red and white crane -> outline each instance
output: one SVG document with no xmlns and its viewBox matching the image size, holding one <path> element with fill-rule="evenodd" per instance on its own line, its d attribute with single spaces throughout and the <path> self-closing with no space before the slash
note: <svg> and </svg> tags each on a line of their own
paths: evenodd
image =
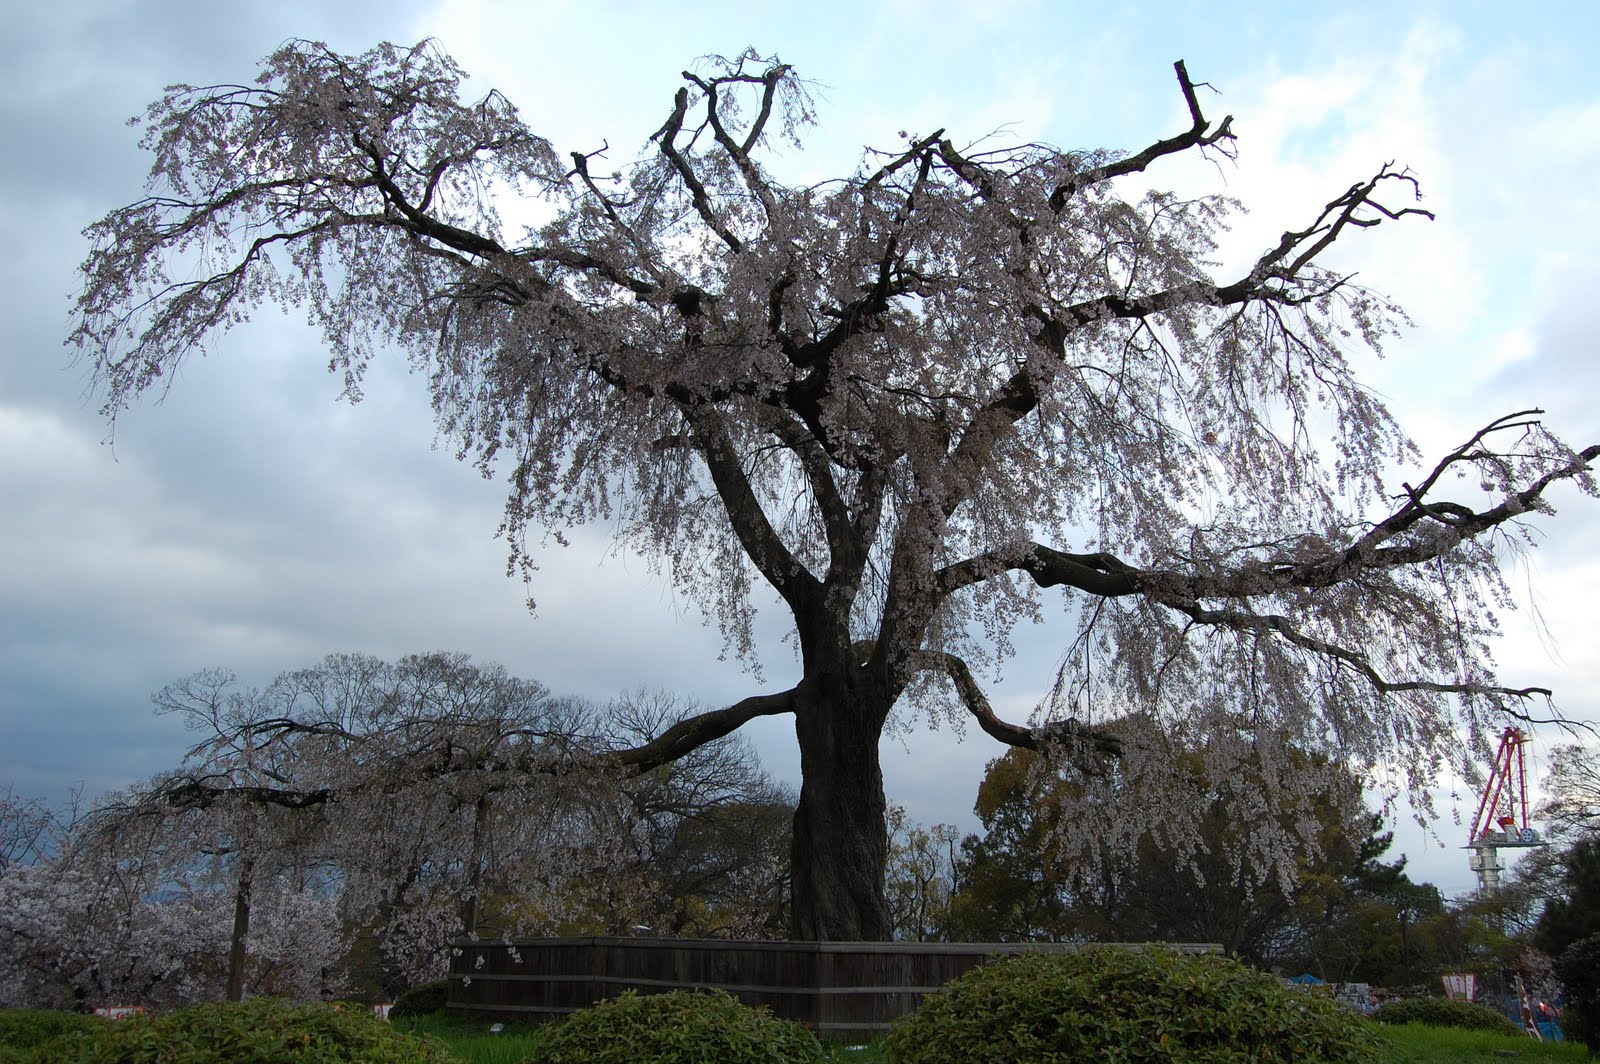
<svg viewBox="0 0 1600 1064">
<path fill-rule="evenodd" d="M 1507 727 L 1504 732 L 1474 820 L 1467 848 L 1473 851 L 1468 862 L 1478 878 L 1479 894 L 1489 894 L 1499 890 L 1501 870 L 1497 852 L 1500 848 L 1523 848 L 1545 845 L 1538 832 L 1528 825 L 1528 806 L 1524 746 L 1530 738 L 1519 728 Z"/>
</svg>

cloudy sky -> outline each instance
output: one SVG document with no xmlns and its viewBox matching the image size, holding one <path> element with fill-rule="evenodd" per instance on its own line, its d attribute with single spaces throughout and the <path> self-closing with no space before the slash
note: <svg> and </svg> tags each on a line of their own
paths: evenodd
<svg viewBox="0 0 1600 1064">
<path fill-rule="evenodd" d="M 288 38 L 321 39 L 342 52 L 433 36 L 473 75 L 472 94 L 500 89 L 561 152 L 610 144 L 619 158 L 661 124 L 682 68 L 703 53 L 774 52 L 823 85 L 819 129 L 799 167 L 819 178 L 850 170 L 862 143 L 894 144 L 897 131 L 943 128 L 970 139 L 999 128 L 1066 147 L 1140 147 L 1187 125 L 1170 66 L 1177 58 L 1221 93 L 1209 110 L 1234 114 L 1241 156 L 1232 166 L 1171 165 L 1156 179 L 1186 191 L 1225 190 L 1250 204 L 1227 251 L 1242 259 L 1389 159 L 1414 169 L 1438 218 L 1356 234 L 1336 260 L 1408 307 L 1416 326 L 1367 372 L 1427 454 L 1437 454 L 1501 412 L 1541 405 L 1551 426 L 1577 445 L 1600 441 L 1595 315 L 1600 287 L 1600 100 L 1588 54 L 1600 31 L 1589 3 L 1535 4 L 1513 17 L 1503 4 L 1341 4 L 1289 18 L 1284 5 L 1037 2 L 730 4 L 444 2 L 216 3 L 86 0 L 50 6 L 5 0 L 0 51 L 0 787 L 58 800 L 80 784 L 90 796 L 174 764 L 185 739 L 174 722 L 152 717 L 147 695 L 172 679 L 219 664 L 256 683 L 339 650 L 390 656 L 437 648 L 465 650 L 562 691 L 601 698 L 644 684 L 716 704 L 752 692 L 760 683 L 721 658 L 719 638 L 637 559 L 607 553 L 604 527 L 544 556 L 532 616 L 494 535 L 504 492 L 436 447 L 423 387 L 396 361 L 374 367 L 361 405 L 342 404 L 315 335 L 296 319 L 264 314 L 185 367 L 164 402 L 143 404 L 120 419 L 114 442 L 63 342 L 87 223 L 140 194 L 146 163 L 126 122 L 170 82 L 247 81 L 258 60 Z M 1600 572 L 1588 549 L 1600 528 L 1600 504 L 1564 488 L 1537 558 L 1513 573 L 1525 607 L 1509 619 L 1500 661 L 1507 682 L 1550 685 L 1570 718 L 1600 721 L 1600 671 L 1592 615 Z M 969 809 L 983 763 L 999 751 L 981 740 L 916 730 L 884 744 L 890 793 L 918 819 L 972 824 Z M 1025 717 L 1057 661 L 1059 632 L 1031 632 L 998 688 L 997 702 L 1013 720 Z M 1401 833 L 1414 868 L 1454 893 L 1470 887 L 1457 826 L 1446 818 L 1431 846 L 1419 830 Z M 795 782 L 797 754 L 784 718 L 750 731 L 771 769 Z M 763 627 L 767 684 L 785 686 L 793 667 L 776 614 Z"/>
</svg>

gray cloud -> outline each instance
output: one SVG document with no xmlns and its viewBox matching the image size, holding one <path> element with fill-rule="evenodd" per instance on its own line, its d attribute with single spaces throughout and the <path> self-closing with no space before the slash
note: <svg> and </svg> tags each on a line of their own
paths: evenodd
<svg viewBox="0 0 1600 1064">
<path fill-rule="evenodd" d="M 52 797 L 80 779 L 92 794 L 171 765 L 185 742 L 181 730 L 149 715 L 148 693 L 199 668 L 225 664 L 255 683 L 338 650 L 393 655 L 438 648 L 465 650 L 561 690 L 601 698 L 640 684 L 670 688 L 712 704 L 751 693 L 757 681 L 720 657 L 720 640 L 635 559 L 605 559 L 606 529 L 580 532 L 572 550 L 548 549 L 536 587 L 541 612 L 528 616 L 520 584 L 504 577 L 505 545 L 493 539 L 504 491 L 434 448 L 423 385 L 392 360 L 374 366 L 362 405 L 341 405 L 314 332 L 269 312 L 181 372 L 168 399 L 126 413 L 113 443 L 61 345 L 86 223 L 138 194 L 146 165 L 125 122 L 172 81 L 246 80 L 258 59 L 290 35 L 321 37 L 348 51 L 416 33 L 421 7 L 387 3 L 234 5 L 223 18 L 214 4 L 146 2 L 10 8 L 0 58 L 0 242 L 0 553 L 0 783 Z M 531 116 L 653 111 L 672 87 L 586 84 L 574 52 L 601 54 L 593 69 L 619 78 L 640 49 L 668 76 L 697 52 L 773 46 L 835 87 L 826 117 L 849 129 L 946 109 L 952 99 L 998 95 L 1013 54 L 1042 55 L 1005 27 L 948 22 L 916 29 L 884 14 L 862 30 L 863 47 L 843 48 L 830 32 L 851 8 L 775 17 L 731 8 L 709 29 L 632 8 L 629 39 L 610 48 L 609 15 L 569 13 L 551 23 L 576 36 L 547 40 L 513 18 L 478 30 L 528 41 L 522 61 L 549 70 L 545 97 L 519 101 Z M 1053 129 L 1019 131 L 1079 146 L 1142 133 L 1176 108 L 1166 66 L 1192 43 L 1191 70 L 1225 87 L 1276 62 L 1298 68 L 1313 27 L 1165 25 L 1153 46 L 1132 22 L 1107 19 L 1094 62 L 1050 65 Z M 1595 430 L 1593 335 L 1586 296 L 1600 279 L 1591 268 L 1558 288 L 1535 322 L 1537 357 L 1490 384 L 1494 399 L 1525 387 L 1583 431 Z M 977 737 L 958 747 L 946 730 L 884 745 L 891 795 L 923 820 L 969 820 L 981 765 L 1000 750 Z M 1014 720 L 1025 716 L 1060 650 L 1056 631 L 1028 632 L 995 702 Z M 791 726 L 781 719 L 757 722 L 749 731 L 776 772 L 797 778 Z M 769 611 L 759 629 L 769 685 L 785 683 L 793 671 L 780 613 Z M 1586 557 L 1582 535 L 1563 533 L 1548 561 L 1573 564 Z M 967 55 L 971 37 L 977 81 L 925 61 Z M 1036 8 L 1017 16 L 1041 21 L 1040 40 L 1064 28 Z M 1570 689 L 1575 678 L 1553 664 L 1551 683 Z M 1236 49 L 1252 41 L 1249 72 Z"/>
</svg>

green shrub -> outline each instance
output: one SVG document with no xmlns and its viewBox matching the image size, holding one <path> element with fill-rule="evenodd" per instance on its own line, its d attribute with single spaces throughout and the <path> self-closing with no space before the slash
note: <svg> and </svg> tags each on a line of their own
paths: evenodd
<svg viewBox="0 0 1600 1064">
<path fill-rule="evenodd" d="M 429 1015 L 441 1011 L 446 1007 L 448 998 L 449 980 L 439 980 L 416 986 L 402 994 L 394 1003 L 389 1013 L 390 1019 Z"/>
<path fill-rule="evenodd" d="M 111 1022 L 43 1044 L 30 1059 L 42 1064 L 238 1064 L 341 1064 L 360 1061 L 364 1064 L 457 1064 L 441 1043 L 430 1038 L 400 1034 L 362 1008 L 325 1005 L 293 1005 L 267 998 L 240 1003 L 200 1005 L 168 1012 L 151 1019 L 133 1018 Z"/>
<path fill-rule="evenodd" d="M 826 1059 L 820 1043 L 800 1025 L 774 1017 L 765 1009 L 751 1008 L 727 993 L 678 991 L 642 996 L 631 991 L 574 1014 L 557 1026 L 529 1064 L 765 1064 L 806 1064 Z"/>
<path fill-rule="evenodd" d="M 1555 971 L 1567 989 L 1567 1004 L 1562 1015 L 1562 1027 L 1569 1037 L 1583 1042 L 1592 1054 L 1600 1055 L 1600 933 L 1577 940 L 1569 945 L 1555 961 Z"/>
<path fill-rule="evenodd" d="M 51 1010 L 0 1009 L 0 1046 L 15 1049 L 28 1049 L 69 1033 L 90 1029 L 105 1022 L 92 1016 Z"/>
<path fill-rule="evenodd" d="M 1441 998 L 1417 998 L 1385 1003 L 1375 1012 L 1373 1018 L 1381 1023 L 1390 1024 L 1418 1023 L 1438 1027 L 1452 1027 L 1469 1030 L 1480 1030 L 1503 1034 L 1519 1035 L 1523 1032 L 1520 1027 L 1495 1009 L 1472 1003 Z"/>
<path fill-rule="evenodd" d="M 968 1064 L 994 1062 L 1133 1060 L 1215 1064 L 1230 1062 L 1338 1064 L 1369 1060 L 1374 1041 L 1368 1024 L 1326 996 L 1286 986 L 1275 978 L 1223 957 L 1181 954 L 1167 950 L 1090 947 L 1068 953 L 1033 953 L 996 961 L 973 969 L 894 1024 L 883 1046 L 890 1064 Z"/>
</svg>

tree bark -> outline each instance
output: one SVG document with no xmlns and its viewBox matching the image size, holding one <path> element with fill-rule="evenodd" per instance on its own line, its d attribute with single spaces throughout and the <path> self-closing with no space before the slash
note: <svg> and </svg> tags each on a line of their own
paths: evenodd
<svg viewBox="0 0 1600 1064">
<path fill-rule="evenodd" d="M 888 851 L 885 796 L 878 748 L 888 709 L 879 709 L 880 700 L 841 677 L 842 682 L 828 685 L 827 697 L 801 697 L 794 714 L 801 758 L 802 787 L 795 816 L 791 856 L 793 883 L 791 937 L 798 940 L 833 941 L 886 941 L 892 937 L 892 925 L 883 890 Z"/>
<path fill-rule="evenodd" d="M 468 888 L 461 907 L 462 936 L 469 939 L 476 938 L 480 912 L 484 857 L 484 839 L 491 807 L 488 793 L 479 797 L 475 805 L 473 833 L 468 874 Z"/>
<path fill-rule="evenodd" d="M 232 1002 L 242 1001 L 244 986 L 244 969 L 246 961 L 246 941 L 248 936 L 252 891 L 253 861 L 246 857 L 241 857 L 235 896 L 235 903 L 227 972 L 226 1000 Z"/>
</svg>

